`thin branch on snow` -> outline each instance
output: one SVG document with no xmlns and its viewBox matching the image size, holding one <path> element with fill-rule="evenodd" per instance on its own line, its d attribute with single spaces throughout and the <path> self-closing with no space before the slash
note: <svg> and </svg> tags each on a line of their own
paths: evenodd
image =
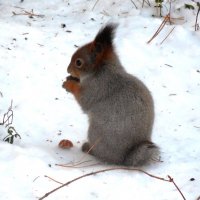
<svg viewBox="0 0 200 200">
<path fill-rule="evenodd" d="M 168 177 L 170 181 L 171 182 L 172 182 L 181 195 L 184 200 L 186 200 L 186 199 L 181 191 L 177 185 L 174 181 L 172 177 L 168 175 Z"/>
<path fill-rule="evenodd" d="M 136 5 L 133 0 L 129 0 L 132 2 L 136 9 L 138 9 Z"/>
<path fill-rule="evenodd" d="M 167 14 L 159 27 L 155 33 L 152 37 L 147 43 L 149 44 L 156 36 L 157 38 L 157 36 L 162 30 L 166 24 L 168 21 L 169 23 L 170 17 L 169 13 L 168 16 Z"/>
<path fill-rule="evenodd" d="M 169 20 L 170 24 L 172 24 L 171 19 L 171 8 L 172 8 L 171 4 L 172 4 L 171 0 L 169 2 L 169 15 L 170 19 Z"/>
<path fill-rule="evenodd" d="M 13 113 L 12 106 L 13 100 L 11 100 L 11 104 L 9 108 L 8 107 L 8 111 L 4 114 L 3 118 L 3 122 L 1 123 L 0 121 L 0 125 L 5 125 L 6 129 L 9 125 L 11 125 L 13 121 Z"/>
<path fill-rule="evenodd" d="M 92 160 L 87 160 L 85 161 L 81 161 L 83 162 L 79 161 L 74 163 L 71 162 L 66 164 L 55 164 L 56 166 L 69 167 L 67 166 L 71 167 L 75 167 L 80 165 L 86 163 L 92 162 Z"/>
<path fill-rule="evenodd" d="M 24 8 L 17 6 L 13 6 L 14 8 L 21 9 L 23 10 Z"/>
<path fill-rule="evenodd" d="M 172 68 L 173 66 L 168 64 L 164 64 L 167 66 Z"/>
<path fill-rule="evenodd" d="M 175 28 L 175 25 L 171 30 L 163 40 L 160 44 L 160 45 L 163 44 L 163 43 L 169 36 L 171 34 Z"/>
<path fill-rule="evenodd" d="M 41 176 L 36 176 L 38 177 L 34 178 L 33 182 L 34 182 Z"/>
<path fill-rule="evenodd" d="M 92 12 L 96 6 L 96 4 L 100 1 L 98 0 L 97 0 L 94 5 L 92 9 Z"/>
<path fill-rule="evenodd" d="M 43 176 L 46 178 L 48 178 L 53 181 L 59 184 L 63 185 L 64 184 L 60 182 L 55 180 L 55 179 L 52 178 L 46 175 Z"/>
<path fill-rule="evenodd" d="M 198 4 L 196 5 L 198 5 L 198 9 L 196 17 L 195 26 L 195 31 L 199 30 L 198 18 L 200 10 L 200 3 Z"/>
<path fill-rule="evenodd" d="M 96 166 L 100 164 L 101 163 L 96 163 L 85 165 L 81 165 L 81 164 L 86 162 L 87 161 L 83 162 L 79 162 L 74 164 L 54 164 L 57 166 L 69 168 L 81 168 L 85 167 L 83 168 L 87 167 Z"/>
<path fill-rule="evenodd" d="M 33 12 L 33 8 L 30 12 L 24 10 L 23 9 L 21 13 L 17 13 L 13 11 L 14 12 L 12 12 L 14 16 L 19 15 L 25 15 L 29 17 L 29 18 L 38 17 L 43 18 L 44 16 L 45 15 L 36 14 Z"/>
<path fill-rule="evenodd" d="M 94 175 L 101 173 L 117 170 L 124 170 L 131 171 L 135 171 L 143 173 L 148 176 L 162 181 L 169 182 L 173 183 L 173 184 L 181 195 L 184 200 L 186 200 L 186 199 L 177 185 L 171 177 L 172 176 L 168 176 L 168 179 L 167 179 L 160 177 L 156 176 L 145 171 L 140 169 L 135 168 L 123 167 L 112 167 L 114 168 L 109 168 L 93 172 L 77 177 L 71 180 L 56 188 L 47 193 L 38 200 L 42 200 L 44 199 L 53 193 L 62 188 L 69 185 L 74 182 L 83 178 Z"/>
<path fill-rule="evenodd" d="M 144 3 L 146 3 L 150 8 L 151 6 L 151 5 L 149 1 L 150 0 L 143 0 L 142 5 L 142 9 L 144 7 Z"/>
</svg>

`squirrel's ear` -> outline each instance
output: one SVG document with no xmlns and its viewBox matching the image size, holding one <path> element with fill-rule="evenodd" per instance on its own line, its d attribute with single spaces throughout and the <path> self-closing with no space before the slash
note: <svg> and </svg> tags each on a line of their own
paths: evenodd
<svg viewBox="0 0 200 200">
<path fill-rule="evenodd" d="M 95 51 L 96 54 L 97 52 L 97 54 L 102 52 L 103 50 L 103 45 L 100 43 L 94 42 L 93 45 L 93 47 Z"/>
<path fill-rule="evenodd" d="M 101 52 L 103 50 L 108 48 L 112 48 L 113 46 L 113 40 L 116 28 L 117 28 L 117 24 L 109 23 L 111 24 L 108 24 L 102 28 L 100 30 L 96 36 L 94 40 L 94 45 L 96 52 Z"/>
</svg>

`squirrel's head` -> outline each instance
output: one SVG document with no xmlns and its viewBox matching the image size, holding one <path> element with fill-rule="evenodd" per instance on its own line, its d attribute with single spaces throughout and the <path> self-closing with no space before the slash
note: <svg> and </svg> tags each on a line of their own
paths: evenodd
<svg viewBox="0 0 200 200">
<path fill-rule="evenodd" d="M 80 79 L 81 77 L 90 73 L 98 71 L 103 64 L 111 62 L 114 58 L 115 56 L 113 44 L 113 41 L 115 30 L 117 26 L 116 24 L 107 24 L 106 26 L 100 29 L 95 38 L 94 41 L 91 42 L 79 48 L 73 55 L 70 63 L 67 70 L 73 77 Z"/>
</svg>

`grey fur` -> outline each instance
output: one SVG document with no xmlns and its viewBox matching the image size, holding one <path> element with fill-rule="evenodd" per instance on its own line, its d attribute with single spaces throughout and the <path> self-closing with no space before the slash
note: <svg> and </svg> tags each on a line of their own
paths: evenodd
<svg viewBox="0 0 200 200">
<path fill-rule="evenodd" d="M 155 144 L 151 142 L 151 138 L 154 119 L 154 105 L 152 97 L 146 86 L 137 78 L 127 73 L 122 66 L 115 52 L 113 51 L 112 59 L 104 60 L 101 64 L 98 71 L 91 71 L 86 73 L 82 73 L 80 77 L 80 82 L 81 90 L 79 102 L 83 110 L 88 116 L 89 120 L 88 139 L 88 143 L 84 144 L 82 148 L 83 151 L 88 151 L 91 146 L 93 147 L 90 153 L 101 160 L 110 163 L 131 166 L 140 166 L 145 164 L 152 160 L 159 152 L 158 148 Z M 81 53 L 84 48 L 83 46 L 80 50 Z M 84 59 L 85 54 L 82 58 Z"/>
<path fill-rule="evenodd" d="M 81 92 L 80 104 L 85 113 L 88 114 L 89 120 L 88 140 L 91 146 L 96 143 L 91 153 L 98 158 L 106 162 L 117 164 L 131 165 L 135 166 L 142 165 L 151 160 L 158 150 L 156 146 L 150 143 L 154 117 L 154 109 L 153 100 L 149 91 L 143 83 L 135 77 L 128 74 L 124 71 L 119 61 L 116 65 L 105 63 L 100 72 L 89 75 L 81 81 L 82 93 Z"/>
</svg>

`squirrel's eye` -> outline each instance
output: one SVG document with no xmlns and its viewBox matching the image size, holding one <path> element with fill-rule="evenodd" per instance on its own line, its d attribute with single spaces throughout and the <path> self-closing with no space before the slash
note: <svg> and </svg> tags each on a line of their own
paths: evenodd
<svg viewBox="0 0 200 200">
<path fill-rule="evenodd" d="M 76 67 L 81 68 L 83 64 L 83 60 L 79 58 L 78 59 L 77 58 L 75 62 L 76 66 Z"/>
</svg>

